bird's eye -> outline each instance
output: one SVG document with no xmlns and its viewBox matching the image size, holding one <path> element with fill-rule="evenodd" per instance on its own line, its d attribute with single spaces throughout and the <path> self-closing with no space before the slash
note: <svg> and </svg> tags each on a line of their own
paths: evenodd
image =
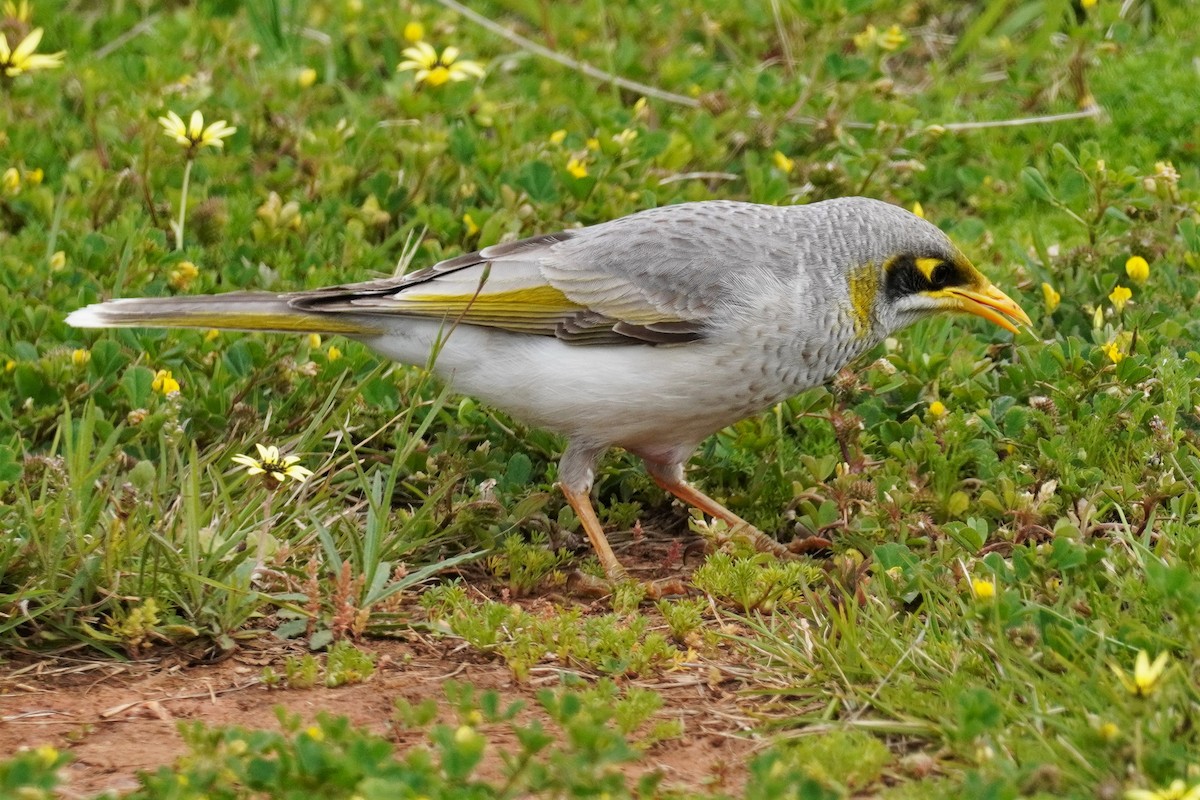
<svg viewBox="0 0 1200 800">
<path fill-rule="evenodd" d="M 930 276 L 931 282 L 935 288 L 943 288 L 949 284 L 953 277 L 953 269 L 945 262 L 941 262 L 935 268 Z"/>
</svg>

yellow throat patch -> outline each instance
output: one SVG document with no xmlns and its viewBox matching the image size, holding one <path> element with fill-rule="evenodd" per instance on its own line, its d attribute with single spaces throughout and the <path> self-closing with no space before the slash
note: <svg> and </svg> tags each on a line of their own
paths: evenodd
<svg viewBox="0 0 1200 800">
<path fill-rule="evenodd" d="M 871 331 L 871 319 L 879 288 L 879 270 L 876 264 L 866 263 L 851 270 L 848 279 L 849 297 L 856 336 L 860 338 L 865 337 Z"/>
</svg>

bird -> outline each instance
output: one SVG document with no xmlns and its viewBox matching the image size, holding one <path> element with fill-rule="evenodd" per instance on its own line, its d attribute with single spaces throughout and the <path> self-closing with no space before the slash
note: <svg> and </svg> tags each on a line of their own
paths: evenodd
<svg viewBox="0 0 1200 800">
<path fill-rule="evenodd" d="M 703 440 L 719 430 L 828 380 L 890 335 L 924 318 L 943 313 L 973 313 L 1015 334 L 1032 321 L 1017 303 L 990 282 L 937 226 L 898 206 L 866 197 L 845 197 L 785 207 L 715 199 L 655 207 L 600 223 L 488 246 L 399 276 L 295 292 L 236 291 L 213 295 L 115 299 L 77 309 L 65 321 L 79 328 L 158 327 L 339 334 L 360 342 L 386 358 L 411 365 L 428 365 L 455 390 L 564 437 L 567 445 L 558 466 L 558 485 L 595 550 L 607 580 L 615 584 L 629 577 L 607 540 L 590 498 L 598 461 L 613 446 L 640 457 L 654 483 L 683 502 L 750 535 L 758 548 L 782 553 L 782 545 L 686 481 L 685 464 Z"/>
</svg>

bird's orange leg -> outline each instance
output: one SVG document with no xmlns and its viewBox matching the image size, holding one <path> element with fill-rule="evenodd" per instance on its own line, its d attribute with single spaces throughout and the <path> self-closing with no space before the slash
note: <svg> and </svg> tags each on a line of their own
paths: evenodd
<svg viewBox="0 0 1200 800">
<path fill-rule="evenodd" d="M 732 536 L 741 535 L 748 537 L 756 551 L 772 553 L 778 557 L 785 558 L 791 555 L 786 547 L 760 531 L 753 525 L 688 483 L 684 479 L 682 465 L 676 464 L 664 465 L 646 461 L 648 472 L 657 485 L 683 502 L 711 516 L 726 522 Z"/>
<path fill-rule="evenodd" d="M 628 579 L 628 574 L 616 557 L 609 543 L 592 505 L 589 494 L 572 490 L 564 484 L 559 484 L 564 496 L 575 512 L 597 555 L 609 581 L 616 583 Z"/>
<path fill-rule="evenodd" d="M 580 575 L 578 588 L 598 594 L 609 594 L 613 585 L 630 579 L 628 573 L 615 556 L 592 505 L 589 493 L 573 490 L 560 483 L 560 488 L 568 502 L 574 510 L 598 557 L 604 570 L 608 582 L 601 582 L 589 576 Z M 666 578 L 642 583 L 648 599 L 658 599 L 670 595 L 686 594 L 686 586 L 677 578 Z"/>
</svg>

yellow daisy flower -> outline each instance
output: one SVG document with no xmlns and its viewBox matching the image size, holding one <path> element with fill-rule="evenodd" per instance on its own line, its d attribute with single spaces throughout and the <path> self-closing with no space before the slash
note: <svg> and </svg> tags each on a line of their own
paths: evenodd
<svg viewBox="0 0 1200 800">
<path fill-rule="evenodd" d="M 277 484 L 282 484 L 289 478 L 298 482 L 302 482 L 312 475 L 311 471 L 299 465 L 299 456 L 281 456 L 276 446 L 266 446 L 256 443 L 255 447 L 259 454 L 258 458 L 241 454 L 233 456 L 232 461 L 246 467 L 248 475 L 265 475 L 268 481 L 272 481 Z"/>
<path fill-rule="evenodd" d="M 12 78 L 29 71 L 56 68 L 62 66 L 65 53 L 61 51 L 53 54 L 38 54 L 34 52 L 40 43 L 44 32 L 42 28 L 35 28 L 15 48 L 11 50 L 6 35 L 0 32 L 0 77 Z"/>
<path fill-rule="evenodd" d="M 440 53 L 425 41 L 420 41 L 401 52 L 407 58 L 398 65 L 397 71 L 414 71 L 415 82 L 436 87 L 452 82 L 462 81 L 472 77 L 482 78 L 486 72 L 479 63 L 468 60 L 459 60 L 460 50 L 456 47 L 447 47 Z"/>
<path fill-rule="evenodd" d="M 196 151 L 204 147 L 223 148 L 223 140 L 236 132 L 237 128 L 227 125 L 226 120 L 219 120 L 205 127 L 202 113 L 198 110 L 194 110 L 187 125 L 175 111 L 168 111 L 166 116 L 157 118 L 166 135 L 188 150 L 189 157 Z"/>
</svg>

